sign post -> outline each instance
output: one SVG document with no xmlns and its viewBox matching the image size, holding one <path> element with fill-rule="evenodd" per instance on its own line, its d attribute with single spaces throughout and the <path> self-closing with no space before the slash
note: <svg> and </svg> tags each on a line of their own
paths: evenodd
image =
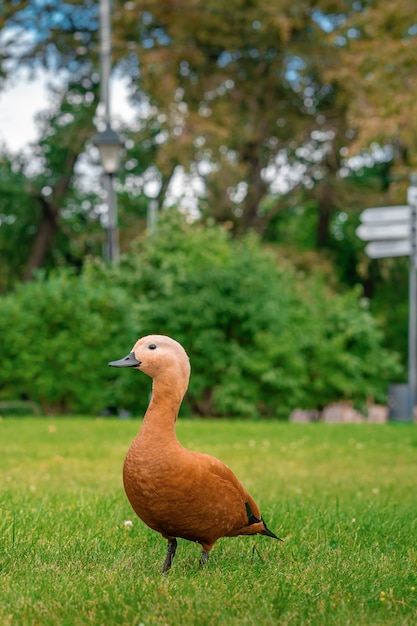
<svg viewBox="0 0 417 626">
<path fill-rule="evenodd" d="M 361 240 L 369 242 L 365 249 L 368 256 L 373 259 L 403 256 L 409 256 L 410 260 L 409 281 L 409 316 L 408 339 L 408 372 L 409 418 L 414 421 L 414 409 L 417 399 L 417 174 L 412 174 L 410 178 L 410 184 L 407 195 L 408 205 L 370 208 L 363 211 L 360 216 L 361 224 L 355 232 Z"/>
<path fill-rule="evenodd" d="M 417 176 L 413 175 L 410 179 L 411 185 L 408 190 L 407 200 L 410 207 L 410 241 L 411 245 L 410 258 L 409 289 L 409 319 L 408 366 L 408 380 L 410 400 L 410 415 L 414 420 L 414 406 L 416 405 L 417 393 Z"/>
</svg>

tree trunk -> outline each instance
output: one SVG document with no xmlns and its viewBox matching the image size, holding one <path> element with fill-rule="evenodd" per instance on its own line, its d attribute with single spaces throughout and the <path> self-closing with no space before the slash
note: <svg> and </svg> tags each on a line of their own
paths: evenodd
<svg viewBox="0 0 417 626">
<path fill-rule="evenodd" d="M 260 235 L 262 235 L 265 229 L 264 217 L 260 215 L 260 205 L 267 192 L 268 186 L 262 179 L 262 169 L 260 161 L 256 155 L 256 147 L 253 147 L 254 156 L 250 155 L 244 156 L 244 161 L 246 165 L 247 173 L 248 193 L 244 202 L 242 219 L 238 223 L 238 231 L 240 234 L 252 229 Z"/>
<path fill-rule="evenodd" d="M 318 197 L 318 219 L 316 233 L 316 243 L 317 247 L 324 247 L 328 245 L 329 239 L 330 224 L 334 207 L 334 197 L 332 185 L 329 181 L 323 181 Z"/>
<path fill-rule="evenodd" d="M 59 210 L 44 198 L 40 196 L 39 200 L 42 208 L 42 216 L 30 255 L 25 270 L 23 280 L 26 282 L 32 279 L 34 270 L 40 268 L 44 263 L 47 253 L 51 246 L 51 244 L 58 229 L 58 216 Z"/>
</svg>

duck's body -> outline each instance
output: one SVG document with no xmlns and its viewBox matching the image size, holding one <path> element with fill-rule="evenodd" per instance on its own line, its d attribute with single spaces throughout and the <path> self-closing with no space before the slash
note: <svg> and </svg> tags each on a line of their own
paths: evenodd
<svg viewBox="0 0 417 626">
<path fill-rule="evenodd" d="M 169 570 L 176 547 L 176 537 L 200 543 L 203 549 L 202 562 L 206 561 L 215 541 L 221 537 L 254 534 L 263 534 L 276 538 L 262 520 L 257 504 L 242 486 L 230 468 L 214 457 L 184 448 L 176 438 L 175 424 L 182 399 L 188 386 L 190 370 L 188 357 L 180 344 L 168 337 L 153 335 L 140 339 L 126 358 L 109 364 L 118 367 L 136 367 L 153 377 L 152 397 L 141 428 L 126 456 L 123 472 L 124 485 L 127 496 L 137 515 L 151 528 L 168 540 L 168 552 L 163 571 Z"/>
</svg>

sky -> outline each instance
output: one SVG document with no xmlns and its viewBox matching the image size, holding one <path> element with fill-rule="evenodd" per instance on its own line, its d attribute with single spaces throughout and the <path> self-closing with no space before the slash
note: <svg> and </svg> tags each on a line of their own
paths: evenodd
<svg viewBox="0 0 417 626">
<path fill-rule="evenodd" d="M 5 144 L 10 151 L 16 152 L 26 147 L 31 141 L 35 141 L 38 137 L 35 119 L 36 113 L 48 107 L 47 83 L 50 77 L 45 73 L 35 80 L 28 80 L 24 75 L 20 78 L 14 80 L 14 84 L 0 90 L 0 143 Z M 126 91 L 123 82 L 119 80 L 116 88 L 111 88 L 111 111 L 117 112 L 117 116 L 127 120 L 132 118 L 132 110 L 127 102 Z"/>
<path fill-rule="evenodd" d="M 37 137 L 34 115 L 47 105 L 47 100 L 44 80 L 40 79 L 32 82 L 28 82 L 24 80 L 20 81 L 15 85 L 5 90 L 0 92 L 0 143 L 6 144 L 7 148 L 15 152 L 25 147 L 30 141 L 34 141 Z"/>
</svg>

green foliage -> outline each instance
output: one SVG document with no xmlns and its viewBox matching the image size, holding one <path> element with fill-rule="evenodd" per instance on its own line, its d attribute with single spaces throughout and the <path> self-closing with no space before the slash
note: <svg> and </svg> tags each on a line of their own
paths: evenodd
<svg viewBox="0 0 417 626">
<path fill-rule="evenodd" d="M 302 303 L 305 309 L 301 316 L 301 322 L 304 327 L 304 332 L 299 333 L 299 348 L 306 362 L 308 374 L 308 383 L 306 387 L 309 399 L 314 398 L 320 407 L 341 397 L 363 404 L 366 398 L 370 397 L 378 402 L 385 402 L 387 387 L 390 377 L 397 377 L 402 371 L 398 361 L 398 355 L 383 349 L 384 336 L 376 321 L 367 309 L 368 301 L 359 299 L 360 290 L 354 290 L 342 295 L 332 295 L 323 284 L 317 283 L 313 277 L 309 282 L 311 290 Z"/>
<path fill-rule="evenodd" d="M 368 395 L 384 402 L 387 385 L 400 371 L 397 357 L 382 348 L 382 335 L 370 313 L 363 308 L 356 291 L 341 295 L 335 295 L 319 276 L 300 277 L 290 265 L 279 265 L 252 234 L 236 241 L 222 228 L 188 224 L 180 218 L 169 214 L 161 221 L 157 236 L 145 238 L 123 261 L 120 267 L 107 267 L 98 262 L 90 263 L 79 278 L 63 270 L 47 279 L 42 275 L 0 301 L 0 333 L 4 339 L 0 348 L 0 357 L 4 366 L 0 374 L 0 398 L 24 397 L 41 403 L 45 410 L 95 413 L 108 406 L 137 412 L 146 408 L 149 386 L 136 372 L 108 370 L 107 362 L 125 355 L 139 336 L 155 333 L 171 335 L 184 345 L 191 359 L 192 375 L 185 410 L 203 415 L 272 416 L 286 418 L 296 406 L 320 407 L 331 401 L 347 399 L 362 404 Z"/>
<path fill-rule="evenodd" d="M 23 164 L 17 159 L 12 160 L 9 156 L 1 156 L 0 161 L 0 184 L 1 188 L 0 201 L 0 245 L 2 270 L 0 274 L 0 293 L 7 291 L 22 277 L 24 265 L 30 253 L 31 245 L 36 228 L 34 225 L 40 220 L 40 208 L 36 198 L 32 197 L 28 191 L 28 183 L 24 173 Z"/>
<path fill-rule="evenodd" d="M 106 365 L 113 350 L 116 357 L 118 350 L 124 351 L 132 343 L 135 333 L 132 323 L 132 304 L 118 287 L 107 284 L 94 283 L 83 277 L 77 277 L 63 270 L 47 278 L 42 273 L 32 282 L 20 286 L 16 292 L 0 299 L 0 324 L 1 346 L 0 399 L 23 398 L 40 403 L 44 412 L 64 413 L 77 412 L 95 413 L 109 406 L 110 401 L 121 402 L 118 380 L 112 386 L 112 377 Z"/>
<path fill-rule="evenodd" d="M 205 415 L 277 416 L 286 417 L 296 406 L 313 407 L 322 406 L 331 401 L 346 399 L 362 404 L 369 395 L 383 403 L 389 381 L 401 372 L 397 356 L 382 349 L 383 335 L 355 291 L 336 296 L 319 276 L 300 277 L 289 264 L 278 264 L 253 235 L 235 241 L 220 227 L 191 226 L 169 215 L 160 222 L 158 235 L 144 240 L 125 260 L 120 269 L 103 269 L 101 265 L 90 268 L 93 273 L 98 271 L 101 280 L 118 281 L 136 302 L 143 334 L 158 333 L 171 335 L 184 345 L 191 358 L 192 376 L 187 400 L 190 410 Z"/>
</svg>

